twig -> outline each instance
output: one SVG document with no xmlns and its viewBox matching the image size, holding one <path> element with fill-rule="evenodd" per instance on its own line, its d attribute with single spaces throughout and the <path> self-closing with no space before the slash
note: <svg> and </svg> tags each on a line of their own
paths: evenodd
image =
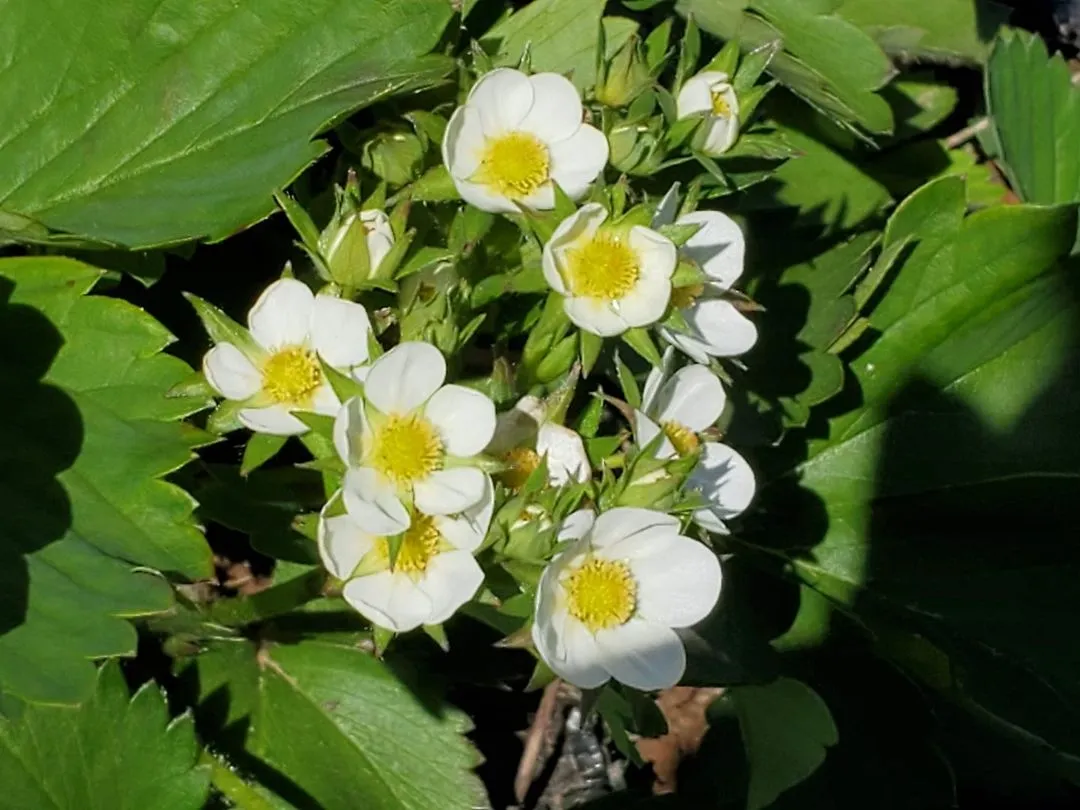
<svg viewBox="0 0 1080 810">
<path fill-rule="evenodd" d="M 534 778 L 537 763 L 547 731 L 550 726 L 556 705 L 560 681 L 556 679 L 546 686 L 525 742 L 524 749 L 514 781 L 514 789 L 516 798 L 519 803 L 524 802 Z"/>
<path fill-rule="evenodd" d="M 945 139 L 945 144 L 946 148 L 951 149 L 957 148 L 973 138 L 983 131 L 989 128 L 990 124 L 990 117 L 983 117 L 970 125 L 962 129 Z"/>
</svg>

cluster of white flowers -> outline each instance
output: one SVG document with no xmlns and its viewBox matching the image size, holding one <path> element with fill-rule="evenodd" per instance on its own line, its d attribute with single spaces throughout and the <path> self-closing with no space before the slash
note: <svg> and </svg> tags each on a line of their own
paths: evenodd
<svg viewBox="0 0 1080 810">
<path fill-rule="evenodd" d="M 403 342 L 381 355 L 364 306 L 326 294 L 314 295 L 304 283 L 287 277 L 269 286 L 248 314 L 249 339 L 218 343 L 204 358 L 204 376 L 224 398 L 237 401 L 240 422 L 255 431 L 286 436 L 308 431 L 307 413 L 333 417 L 332 440 L 344 469 L 340 486 L 320 512 L 317 547 L 328 571 L 342 583 L 342 597 L 374 624 L 397 633 L 442 623 L 479 592 L 486 576 L 475 555 L 485 544 L 499 499 L 518 493 L 533 471 L 545 462 L 549 488 L 581 486 L 594 479 L 582 437 L 551 416 L 543 399 L 527 395 L 498 416 L 492 400 L 478 390 L 446 382 L 447 364 L 439 349 L 426 342 Z M 543 276 L 574 326 L 603 338 L 650 326 L 669 345 L 661 367 L 652 369 L 630 427 L 637 448 L 655 447 L 656 460 L 696 457 L 685 486 L 700 495 L 689 522 L 706 533 L 727 534 L 727 521 L 746 510 L 755 492 L 754 475 L 745 459 L 714 437 L 728 397 L 709 363 L 748 351 L 757 333 L 728 292 L 743 270 L 744 240 L 737 223 L 719 212 L 698 211 L 675 217 L 673 199 L 665 199 L 649 226 L 623 223 L 602 204 L 589 201 L 557 225 L 542 251 Z M 686 535 L 680 518 L 655 509 L 620 506 L 601 511 L 579 508 L 553 527 L 558 544 L 537 585 L 531 634 L 536 652 L 556 674 L 586 689 L 613 678 L 640 690 L 676 684 L 685 669 L 685 651 L 675 630 L 699 622 L 713 610 L 721 593 L 722 565 L 704 542 Z M 560 75 L 501 69 L 483 75 L 450 120 L 442 146 L 445 163 L 464 201 L 487 211 L 511 214 L 555 209 L 558 188 L 573 201 L 584 197 L 607 163 L 609 146 L 603 133 L 583 121 L 583 104 L 574 86 Z M 680 113 L 710 111 L 708 140 L 729 146 L 737 128 L 737 102 L 724 74 L 702 75 L 688 82 L 679 96 Z M 395 240 L 382 212 L 364 213 L 368 256 L 375 263 L 390 252 Z M 330 376 L 341 374 L 361 393 L 341 402 Z M 698 227 L 679 246 L 660 230 L 668 225 Z M 692 285 L 672 286 L 682 263 L 696 271 Z M 341 239 L 326 244 L 335 262 Z M 654 464 L 653 479 L 667 474 Z"/>
</svg>

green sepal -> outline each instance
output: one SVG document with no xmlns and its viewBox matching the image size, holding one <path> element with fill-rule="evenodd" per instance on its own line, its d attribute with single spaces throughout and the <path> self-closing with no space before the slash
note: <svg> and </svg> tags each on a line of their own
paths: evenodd
<svg viewBox="0 0 1080 810">
<path fill-rule="evenodd" d="M 436 624 L 434 625 L 423 625 L 423 632 L 436 643 L 443 652 L 449 652 L 450 648 L 449 641 L 443 624 Z"/>
<path fill-rule="evenodd" d="M 590 332 L 580 331 L 580 353 L 582 374 L 587 377 L 594 367 L 598 359 L 603 346 L 603 338 Z"/>
<path fill-rule="evenodd" d="M 662 366 L 662 358 L 648 330 L 642 327 L 635 327 L 628 330 L 621 335 L 621 340 L 629 346 L 644 359 L 655 367 Z"/>
<path fill-rule="evenodd" d="M 319 256 L 319 230 L 306 210 L 289 195 L 283 191 L 274 193 L 274 199 L 296 231 L 300 238 L 302 244 L 310 253 Z"/>
<path fill-rule="evenodd" d="M 227 315 L 220 309 L 194 294 L 183 292 L 184 296 L 194 308 L 208 335 L 214 343 L 230 343 L 238 349 L 251 361 L 260 362 L 266 355 L 265 350 L 255 342 L 249 331 Z"/>
<path fill-rule="evenodd" d="M 240 468 L 240 475 L 245 478 L 253 471 L 264 464 L 276 455 L 286 443 L 288 437 L 279 435 L 262 433 L 252 433 L 245 447 Z"/>
<path fill-rule="evenodd" d="M 622 359 L 617 350 L 615 353 L 615 362 L 618 381 L 619 381 L 625 401 L 632 407 L 637 409 L 641 407 L 641 393 L 636 380 L 632 372 Z"/>
<path fill-rule="evenodd" d="M 740 55 L 740 51 L 739 44 L 737 39 L 729 39 L 717 54 L 706 66 L 704 70 L 709 71 L 713 71 L 725 73 L 729 79 L 735 75 L 739 65 Z"/>
</svg>

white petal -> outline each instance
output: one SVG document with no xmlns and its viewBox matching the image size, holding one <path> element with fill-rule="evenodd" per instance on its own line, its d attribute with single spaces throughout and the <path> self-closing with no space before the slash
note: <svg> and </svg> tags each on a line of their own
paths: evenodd
<svg viewBox="0 0 1080 810">
<path fill-rule="evenodd" d="M 488 135 L 498 135 L 518 128 L 532 106 L 534 97 L 533 86 L 526 75 L 519 71 L 507 68 L 500 68 L 483 75 L 473 87 L 466 104 L 475 108 L 480 115 L 484 132 Z"/>
<path fill-rule="evenodd" d="M 310 410 L 314 412 L 325 416 L 336 417 L 340 409 L 341 405 L 339 398 L 333 388 L 328 381 L 324 381 L 318 387 L 313 394 L 310 403 Z"/>
<path fill-rule="evenodd" d="M 728 289 L 743 273 L 745 257 L 745 238 L 740 227 L 733 219 L 720 212 L 699 210 L 678 218 L 678 224 L 700 224 L 700 228 L 681 248 L 683 254 L 700 265 L 705 273 L 723 289 Z"/>
<path fill-rule="evenodd" d="M 459 608 L 473 597 L 484 580 L 484 573 L 470 552 L 463 551 L 452 551 L 436 555 L 430 562 L 424 577 L 418 583 L 419 588 L 428 595 L 432 605 L 426 624 L 440 624 L 450 618 Z"/>
<path fill-rule="evenodd" d="M 376 536 L 388 536 L 398 534 L 406 530 L 411 522 L 410 516 L 391 485 L 380 478 L 377 472 L 370 468 L 363 467 L 349 469 L 344 477 L 342 489 L 343 497 L 348 513 L 361 528 Z"/>
<path fill-rule="evenodd" d="M 244 400 L 252 396 L 260 390 L 262 383 L 261 373 L 240 350 L 228 343 L 219 343 L 208 351 L 203 359 L 203 370 L 208 383 L 220 394 L 230 400 Z"/>
<path fill-rule="evenodd" d="M 396 346 L 373 363 L 365 383 L 365 398 L 383 414 L 407 413 L 421 406 L 442 386 L 446 372 L 446 364 L 441 352 L 431 344 L 420 342 L 405 342 Z"/>
<path fill-rule="evenodd" d="M 729 118 L 716 116 L 709 119 L 706 125 L 703 147 L 705 153 L 711 155 L 719 155 L 729 150 L 738 138 L 739 131 L 737 118 Z"/>
<path fill-rule="evenodd" d="M 352 466 L 358 463 L 363 456 L 363 445 L 368 431 L 364 412 L 363 401 L 360 397 L 352 397 L 340 407 L 336 415 L 333 428 L 333 442 L 340 458 L 348 466 Z"/>
<path fill-rule="evenodd" d="M 386 571 L 349 580 L 343 588 L 342 595 L 349 603 L 373 623 L 396 632 L 406 632 L 428 622 L 433 606 L 431 599 L 406 575 Z"/>
<path fill-rule="evenodd" d="M 730 530 L 724 521 L 719 518 L 711 508 L 703 508 L 694 511 L 691 516 L 693 523 L 702 529 L 713 534 L 724 535 L 730 535 Z"/>
<path fill-rule="evenodd" d="M 527 208 L 535 210 L 550 210 L 554 208 L 555 204 L 555 194 L 553 186 L 550 182 L 544 182 L 531 194 L 519 200 L 520 204 Z"/>
<path fill-rule="evenodd" d="M 455 186 L 464 201 L 482 210 L 494 213 L 504 213 L 521 214 L 520 209 L 507 197 L 491 193 L 486 186 L 463 179 L 453 177 Z"/>
<path fill-rule="evenodd" d="M 650 225 L 654 230 L 664 225 L 672 224 L 675 220 L 680 201 L 679 199 L 680 183 L 675 181 L 657 205 L 655 213 Z"/>
<path fill-rule="evenodd" d="M 675 363 L 675 350 L 669 346 L 664 350 L 661 367 L 651 367 L 642 390 L 641 408 L 647 413 L 652 414 L 656 413 L 655 406 L 656 398 L 665 379 L 671 376 Z"/>
<path fill-rule="evenodd" d="M 567 617 L 565 613 L 541 615 L 538 608 L 537 619 L 532 628 L 532 638 L 539 654 L 556 675 L 579 688 L 588 689 L 599 687 L 610 679 L 608 672 L 599 662 L 599 651 L 592 635 L 579 623 Z"/>
<path fill-rule="evenodd" d="M 667 309 L 672 290 L 669 278 L 657 273 L 651 273 L 644 271 L 632 290 L 625 296 L 612 304 L 624 324 L 630 327 L 648 326 L 660 320 Z"/>
<path fill-rule="evenodd" d="M 436 471 L 425 479 L 418 481 L 413 485 L 416 510 L 428 515 L 447 515 L 459 513 L 480 502 L 485 493 L 486 474 L 477 468 L 469 467 L 460 467 Z"/>
<path fill-rule="evenodd" d="M 688 478 L 687 486 L 699 490 L 709 503 L 711 512 L 722 520 L 734 517 L 745 511 L 752 501 L 756 490 L 755 478 L 749 463 L 736 451 L 724 444 L 716 442 L 708 442 L 703 445 L 701 459 Z"/>
<path fill-rule="evenodd" d="M 699 433 L 714 423 L 720 416 L 726 403 L 726 394 L 719 378 L 705 365 L 695 364 L 680 368 L 661 389 L 655 405 L 658 420 L 662 423 L 671 421 Z"/>
<path fill-rule="evenodd" d="M 629 245 L 637 255 L 642 267 L 642 275 L 659 276 L 669 280 L 673 274 L 678 262 L 678 250 L 672 241 L 658 232 L 643 226 L 634 226 L 631 230 L 629 238 Z"/>
<path fill-rule="evenodd" d="M 708 344 L 698 337 L 669 329 L 660 325 L 657 330 L 661 337 L 671 345 L 681 351 L 695 361 L 701 363 L 709 363 Z"/>
<path fill-rule="evenodd" d="M 652 541 L 646 554 L 633 556 L 630 565 L 638 585 L 637 595 L 638 615 L 646 621 L 670 627 L 686 627 L 701 621 L 711 612 L 719 597 L 722 581 L 722 572 L 717 555 L 701 543 L 683 536 L 674 535 L 663 541 Z"/>
<path fill-rule="evenodd" d="M 291 414 L 284 405 L 274 405 L 263 408 L 249 408 L 241 409 L 238 413 L 238 420 L 246 427 L 256 432 L 282 436 L 299 435 L 307 432 L 308 428 L 301 420 Z"/>
<path fill-rule="evenodd" d="M 603 337 L 608 337 L 620 334 L 628 329 L 629 325 L 610 302 L 599 299 L 569 297 L 564 300 L 564 312 L 571 321 L 581 329 Z M 632 302 L 632 308 L 635 314 L 641 314 L 636 298 Z"/>
<path fill-rule="evenodd" d="M 578 243 L 590 238 L 608 218 L 608 211 L 599 203 L 587 203 L 572 215 L 561 221 L 544 247 L 543 258 L 545 276 L 550 284 L 557 289 L 555 282 L 549 277 L 550 273 L 558 274 L 566 251 L 572 248 Z"/>
<path fill-rule="evenodd" d="M 348 579 L 362 558 L 374 546 L 374 536 L 362 530 L 348 514 L 327 517 L 326 513 L 337 500 L 340 494 L 336 492 L 320 513 L 317 538 L 320 556 L 324 565 L 331 574 L 340 579 Z"/>
<path fill-rule="evenodd" d="M 728 301 L 713 299 L 700 299 L 683 312 L 684 319 L 691 328 L 707 347 L 706 351 L 713 356 L 725 357 L 741 355 L 753 347 L 757 339 L 756 326 Z"/>
<path fill-rule="evenodd" d="M 532 133 L 546 143 L 554 143 L 572 137 L 581 125 L 583 114 L 581 99 L 576 88 L 567 78 L 555 73 L 538 73 L 529 77 L 533 90 L 533 98 L 531 107 L 519 125 L 520 129 Z"/>
<path fill-rule="evenodd" d="M 479 111 L 475 107 L 463 106 L 455 110 L 448 123 L 442 143 L 443 162 L 452 176 L 458 179 L 466 179 L 474 175 L 480 165 L 486 141 Z"/>
<path fill-rule="evenodd" d="M 649 509 L 634 507 L 617 507 L 603 513 L 598 517 L 591 533 L 592 545 L 599 549 L 612 546 L 624 540 L 641 535 L 651 535 L 659 531 L 669 534 L 678 534 L 679 520 L 665 513 Z"/>
<path fill-rule="evenodd" d="M 636 619 L 615 628 L 600 631 L 596 636 L 596 644 L 599 650 L 601 664 L 618 681 L 628 686 L 645 691 L 650 691 L 671 687 L 680 680 L 685 670 L 685 651 L 679 637 L 669 628 Z"/>
<path fill-rule="evenodd" d="M 635 410 L 634 415 L 633 429 L 635 440 L 638 446 L 642 448 L 648 445 L 661 431 L 661 427 L 640 410 Z M 674 458 L 677 454 L 677 450 L 666 435 L 661 441 L 654 455 L 660 459 Z"/>
<path fill-rule="evenodd" d="M 315 296 L 305 284 L 295 279 L 285 278 L 272 283 L 261 295 L 250 311 L 248 318 L 249 328 L 255 340 L 267 350 L 273 351 L 283 347 L 306 344 L 308 338 Z"/>
<path fill-rule="evenodd" d="M 570 514 L 564 519 L 558 531 L 557 539 L 560 543 L 569 540 L 578 540 L 586 536 L 594 526 L 596 519 L 595 513 L 590 509 L 581 509 Z"/>
<path fill-rule="evenodd" d="M 321 294 L 316 296 L 313 308 L 310 334 L 313 346 L 327 364 L 336 369 L 344 371 L 368 361 L 368 338 L 371 332 L 371 324 L 365 308 L 360 304 L 331 296 Z"/>
<path fill-rule="evenodd" d="M 591 479 L 591 469 L 581 436 L 575 431 L 562 426 L 546 422 L 540 427 L 537 438 L 536 452 L 542 456 L 546 456 L 550 482 L 557 487 L 572 481 L 583 483 Z"/>
<path fill-rule="evenodd" d="M 490 442 L 495 431 L 496 421 L 494 403 L 485 395 L 472 389 L 456 385 L 445 385 L 432 395 L 423 409 L 425 416 L 438 430 L 446 452 L 450 455 L 466 458 L 481 452 Z"/>
<path fill-rule="evenodd" d="M 686 81 L 680 89 L 676 100 L 677 116 L 681 119 L 699 113 L 712 111 L 712 100 L 709 80 L 701 74 L 697 74 Z"/>
<path fill-rule="evenodd" d="M 589 125 L 583 124 L 572 136 L 549 146 L 552 177 L 572 200 L 580 199 L 586 193 L 590 184 L 599 176 L 608 160 L 609 154 L 609 145 L 607 139 L 601 131 Z"/>
<path fill-rule="evenodd" d="M 456 515 L 434 517 L 434 524 L 446 541 L 459 550 L 473 552 L 481 545 L 489 529 L 494 509 L 494 488 L 489 477 L 484 475 L 484 494 L 478 502 Z"/>
</svg>

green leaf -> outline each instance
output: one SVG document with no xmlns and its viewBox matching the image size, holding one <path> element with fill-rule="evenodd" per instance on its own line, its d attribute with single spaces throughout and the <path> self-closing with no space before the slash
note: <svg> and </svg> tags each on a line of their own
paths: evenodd
<svg viewBox="0 0 1080 810">
<path fill-rule="evenodd" d="M 480 39 L 485 48 L 496 53 L 496 65 L 515 66 L 528 45 L 533 72 L 552 71 L 568 76 L 581 91 L 587 89 L 595 83 L 598 44 L 604 0 L 535 0 L 498 23 Z M 609 17 L 602 20 L 607 58 L 611 59 L 638 29 L 637 23 L 625 18 Z"/>
<path fill-rule="evenodd" d="M 379 810 L 465 810 L 486 804 L 480 784 L 471 771 L 479 759 L 462 734 L 470 727 L 464 714 L 442 704 L 429 678 L 403 681 L 394 673 L 406 671 L 406 661 L 397 661 L 392 668 L 355 647 L 319 641 L 304 641 L 289 645 L 268 645 L 259 650 L 251 643 L 220 643 L 196 659 L 188 673 L 196 676 L 206 724 L 217 729 L 247 727 L 240 735 L 229 735 L 230 757 L 239 764 L 250 761 L 252 773 L 270 769 L 284 777 L 279 789 L 284 799 L 309 805 L 313 803 L 326 810 L 353 810 L 358 807 Z M 216 690 L 226 689 L 230 697 L 225 716 L 214 715 Z"/>
<path fill-rule="evenodd" d="M 220 238 L 271 213 L 274 195 L 328 148 L 310 137 L 336 119 L 387 96 L 431 85 L 453 69 L 450 58 L 423 55 L 435 46 L 452 13 L 444 0 L 312 0 L 298 6 L 293 0 L 267 0 L 241 12 L 231 0 L 169 0 L 120 0 L 103 9 L 77 0 L 13 0 L 7 4 L 0 46 L 8 67 L 0 97 L 0 203 L 6 210 L 33 217 L 51 228 L 131 247 L 158 245 L 205 237 Z"/>
<path fill-rule="evenodd" d="M 790 678 L 783 677 L 768 685 L 733 687 L 728 694 L 735 704 L 750 765 L 750 779 L 747 803 L 748 810 L 760 810 L 772 804 L 780 794 L 807 778 L 825 761 L 826 750 L 838 742 L 837 729 L 827 706 L 817 693 L 804 683 Z"/>
<path fill-rule="evenodd" d="M 109 663 L 98 671 L 92 696 L 78 708 L 26 705 L 15 720 L 0 716 L 0 784 L 4 784 L 0 805 L 5 808 L 48 808 L 58 810 L 200 810 L 207 798 L 210 773 L 197 765 L 197 745 L 191 716 L 185 713 L 171 722 L 163 691 L 152 681 L 146 683 L 130 698 L 119 667 Z"/>
<path fill-rule="evenodd" d="M 1080 568 L 1070 537 L 1077 518 L 1075 493 L 1080 437 L 1073 428 L 1080 413 L 1076 268 L 1054 271 L 1075 235 L 1075 211 L 1070 207 L 1001 206 L 966 216 L 961 180 L 949 177 L 924 187 L 900 206 L 887 227 L 884 249 L 906 238 L 914 243 L 870 319 L 878 338 L 852 364 L 862 407 L 830 420 L 826 438 L 811 443 L 809 460 L 797 467 L 801 485 L 820 508 L 801 513 L 822 528 L 809 536 L 810 553 L 794 555 L 795 571 L 808 583 L 870 624 L 881 615 L 944 648 L 964 674 L 951 687 L 969 707 L 1032 740 L 1076 769 L 1080 762 L 1078 657 L 1067 639 L 1080 614 L 1075 582 Z"/>
<path fill-rule="evenodd" d="M 892 68 L 887 57 L 866 33 L 832 12 L 835 2 L 808 2 L 804 0 L 677 0 L 676 10 L 684 16 L 692 16 L 701 28 L 725 40 L 737 39 L 745 53 L 779 39 L 784 42 L 784 50 L 776 54 L 767 68 L 768 72 L 808 102 L 849 126 L 857 126 L 874 133 L 889 133 L 893 125 L 891 110 L 885 100 L 877 93 L 891 78 Z"/>
<path fill-rule="evenodd" d="M 1080 153 L 1074 146 L 1080 139 L 1080 91 L 1070 82 L 1070 70 L 1060 55 L 1048 58 L 1046 47 L 1040 37 L 1012 29 L 1003 29 L 991 55 L 986 74 L 986 98 L 1012 187 L 1024 200 L 1035 203 L 1056 203 L 1080 200 Z"/>
<path fill-rule="evenodd" d="M 208 435 L 175 421 L 205 406 L 201 398 L 165 397 L 167 391 L 191 375 L 187 364 L 160 351 L 174 339 L 157 321 L 124 300 L 84 295 L 100 276 L 100 270 L 66 258 L 39 257 L 0 259 L 0 337 L 0 388 L 19 395 L 3 397 L 0 448 L 0 507 L 6 526 L 0 549 L 0 688 L 22 698 L 53 703 L 77 703 L 93 689 L 94 669 L 90 659 L 135 653 L 136 631 L 123 618 L 165 611 L 171 604 L 169 584 L 152 573 L 132 571 L 136 565 L 192 579 L 210 576 L 210 549 L 192 521 L 193 502 L 185 492 L 159 478 L 183 466 Z"/>
<path fill-rule="evenodd" d="M 895 3 L 881 2 L 877 0 L 842 0 L 837 9 L 837 14 L 869 33 L 886 52 L 910 59 L 955 62 L 983 62 L 988 54 L 993 33 L 1008 17 L 1010 10 L 1005 5 L 987 0 L 907 0 Z"/>
</svg>

